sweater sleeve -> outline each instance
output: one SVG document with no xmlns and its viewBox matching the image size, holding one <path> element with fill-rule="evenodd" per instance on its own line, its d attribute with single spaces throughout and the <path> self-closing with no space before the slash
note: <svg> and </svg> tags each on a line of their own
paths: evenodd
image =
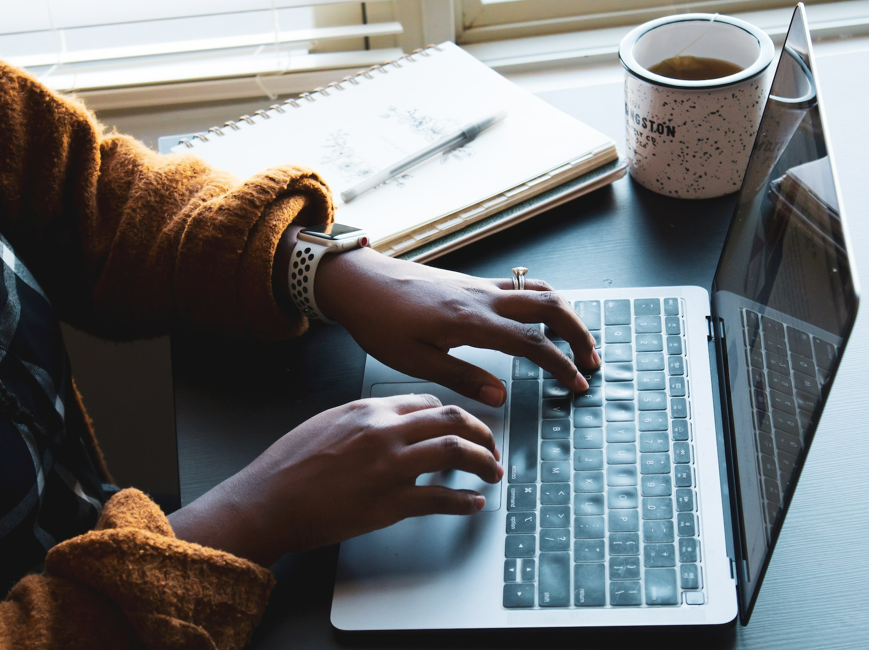
<svg viewBox="0 0 869 650">
<path fill-rule="evenodd" d="M 237 557 L 176 539 L 165 516 L 143 493 L 128 488 L 110 499 L 95 530 L 57 545 L 47 554 L 45 576 L 30 575 L 14 586 L 0 606 L 0 647 L 27 650 L 58 648 L 118 649 L 143 647 L 167 649 L 232 649 L 244 647 L 264 611 L 274 580 L 268 570 Z"/>
<path fill-rule="evenodd" d="M 287 317 L 274 302 L 271 279 L 272 263 L 279 238 L 290 222 L 305 225 L 332 221 L 334 208 L 328 187 L 312 170 L 288 165 L 269 169 L 241 183 L 190 155 L 159 155 L 130 137 L 114 134 L 104 136 L 95 118 L 73 99 L 58 96 L 22 71 L 0 63 L 0 230 L 29 266 L 62 319 L 82 329 L 107 338 L 126 339 L 161 334 L 178 327 L 238 337 L 287 338 L 305 330 L 304 319 Z"/>
</svg>

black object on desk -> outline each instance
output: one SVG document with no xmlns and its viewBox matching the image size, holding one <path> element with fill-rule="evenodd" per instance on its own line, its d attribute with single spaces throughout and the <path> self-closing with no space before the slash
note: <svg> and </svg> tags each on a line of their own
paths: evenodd
<svg viewBox="0 0 869 650">
<path fill-rule="evenodd" d="M 302 339 L 275 346 L 230 346 L 178 338 L 172 339 L 182 503 L 187 503 L 255 458 L 280 435 L 322 410 L 358 398 L 365 355 L 341 328 L 317 327 Z M 655 195 L 625 180 L 435 261 L 434 265 L 487 277 L 507 276 L 512 266 L 523 265 L 558 288 L 695 284 L 709 288 L 732 210 L 734 197 L 691 203 Z M 253 647 L 339 647 L 350 645 L 444 647 L 584 647 L 632 647 L 638 644 L 702 643 L 704 647 L 735 647 L 757 643 L 767 647 L 822 647 L 858 645 L 866 625 L 861 599 L 829 600 L 844 591 L 828 582 L 822 584 L 825 601 L 815 602 L 803 576 L 785 576 L 790 585 L 777 581 L 775 560 L 751 627 L 742 630 L 665 632 L 642 630 L 597 631 L 577 630 L 524 633 L 462 633 L 353 636 L 336 635 L 328 622 L 336 553 L 333 548 L 283 559 L 274 569 L 279 582 Z M 621 105 L 621 84 L 547 94 L 545 98 L 620 141 L 622 117 L 610 107 Z M 847 582 L 852 595 L 865 590 L 867 571 L 853 562 Z M 799 490 L 788 522 L 817 534 L 819 528 L 803 520 Z M 775 607 L 775 599 L 795 590 L 802 594 L 786 612 Z M 850 624 L 826 628 L 822 623 L 834 613 L 851 612 Z M 791 637 L 794 621 L 803 621 L 802 632 L 816 634 L 813 641 Z M 858 148 L 838 146 L 839 163 L 856 154 Z M 802 554 L 806 564 L 825 558 L 824 549 L 818 549 L 818 557 Z M 852 358 L 859 358 L 859 335 L 855 332 Z M 851 447 L 851 453 L 865 454 L 865 445 Z M 837 95 L 827 84 L 828 104 Z M 810 465 L 802 480 L 811 484 Z M 805 606 L 796 619 L 793 605 Z M 847 383 L 845 368 L 838 384 Z"/>
</svg>

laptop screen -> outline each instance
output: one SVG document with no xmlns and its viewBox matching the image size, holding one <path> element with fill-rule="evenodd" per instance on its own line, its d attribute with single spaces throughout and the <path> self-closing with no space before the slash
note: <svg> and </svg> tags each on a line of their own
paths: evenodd
<svg viewBox="0 0 869 650">
<path fill-rule="evenodd" d="M 723 382 L 728 390 L 732 458 L 735 476 L 733 499 L 738 511 L 739 583 L 741 612 L 744 622 L 750 614 L 847 339 L 855 320 L 858 303 L 832 164 L 822 120 L 819 92 L 803 5 L 796 9 L 781 55 L 713 284 L 713 314 L 718 324 L 719 351 L 726 364 Z"/>
</svg>

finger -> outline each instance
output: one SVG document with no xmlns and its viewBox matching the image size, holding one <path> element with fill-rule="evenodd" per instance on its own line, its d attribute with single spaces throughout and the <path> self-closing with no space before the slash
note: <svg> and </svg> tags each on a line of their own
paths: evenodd
<svg viewBox="0 0 869 650">
<path fill-rule="evenodd" d="M 506 388 L 499 379 L 490 373 L 474 365 L 451 356 L 445 352 L 424 344 L 415 347 L 407 357 L 408 361 L 407 367 L 400 370 L 418 377 L 438 383 L 468 398 L 476 400 L 493 407 L 500 407 L 506 400 Z M 489 347 L 482 344 L 475 347 Z M 474 345 L 473 341 L 467 343 Z"/>
<path fill-rule="evenodd" d="M 495 456 L 496 460 L 500 460 L 500 454 L 496 447 L 495 439 L 490 429 L 478 418 L 457 406 L 453 405 L 448 405 L 438 408 L 417 412 L 403 419 L 405 434 L 404 440 L 410 445 L 434 438 L 449 435 L 457 435 L 488 450 Z"/>
<path fill-rule="evenodd" d="M 371 400 L 385 405 L 399 415 L 403 415 L 435 408 L 440 408 L 442 404 L 438 398 L 429 394 L 405 394 L 379 398 L 371 398 Z"/>
<path fill-rule="evenodd" d="M 530 278 L 526 277 L 525 284 L 525 290 L 532 291 L 552 291 L 553 289 L 548 283 L 542 280 Z M 496 278 L 498 279 L 490 279 L 497 287 L 503 290 L 514 290 L 513 281 L 512 279 Z"/>
<path fill-rule="evenodd" d="M 457 470 L 475 474 L 488 483 L 496 483 L 501 480 L 504 470 L 498 463 L 491 451 L 456 434 L 448 434 L 419 442 L 403 449 L 401 463 L 402 471 L 413 477 L 428 473 L 450 470 Z"/>
<path fill-rule="evenodd" d="M 440 486 L 415 486 L 404 492 L 402 502 L 399 507 L 404 517 L 412 517 L 436 514 L 461 515 L 475 514 L 485 506 L 485 497 L 470 490 L 455 490 Z"/>
<path fill-rule="evenodd" d="M 507 292 L 496 301 L 496 310 L 500 315 L 522 323 L 544 323 L 551 328 L 569 344 L 580 367 L 592 369 L 600 366 L 600 359 L 596 352 L 594 339 L 571 305 L 555 291 L 536 291 L 532 292 Z"/>
</svg>

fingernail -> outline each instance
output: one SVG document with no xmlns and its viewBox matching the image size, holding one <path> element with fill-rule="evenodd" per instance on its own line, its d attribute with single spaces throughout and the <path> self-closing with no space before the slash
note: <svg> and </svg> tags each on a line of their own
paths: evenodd
<svg viewBox="0 0 869 650">
<path fill-rule="evenodd" d="M 496 482 L 500 481 L 503 477 L 505 471 L 503 467 L 504 466 L 498 465 L 496 469 L 496 474 L 497 478 Z"/>
<path fill-rule="evenodd" d="M 501 455 L 500 450 L 496 447 L 494 450 L 494 454 L 493 454 L 496 461 L 500 462 L 501 459 Z"/>
<path fill-rule="evenodd" d="M 580 388 L 582 392 L 586 391 L 589 387 L 588 383 L 584 376 L 579 372 L 577 372 L 576 377 L 576 383 Z"/>
<path fill-rule="evenodd" d="M 599 366 L 601 362 L 600 356 L 599 355 L 596 349 L 593 349 L 593 358 L 596 365 Z"/>
<path fill-rule="evenodd" d="M 496 407 L 500 407 L 504 400 L 504 391 L 493 386 L 485 385 L 479 390 L 479 400 L 490 406 Z"/>
<path fill-rule="evenodd" d="M 485 506 L 486 500 L 482 495 L 476 495 L 475 499 L 475 503 L 477 510 L 477 511 L 481 511 Z"/>
</svg>

